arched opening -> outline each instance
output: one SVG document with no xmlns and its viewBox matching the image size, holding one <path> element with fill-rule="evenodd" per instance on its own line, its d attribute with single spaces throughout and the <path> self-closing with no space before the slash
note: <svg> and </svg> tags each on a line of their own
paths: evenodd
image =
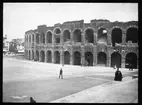
<svg viewBox="0 0 142 105">
<path fill-rule="evenodd" d="M 133 66 L 133 68 L 137 68 L 137 55 L 134 53 L 128 53 L 126 56 L 125 65 L 126 63 L 125 67 L 128 68 L 131 63 Z"/>
<path fill-rule="evenodd" d="M 29 61 L 31 58 L 31 53 L 29 49 Z"/>
<path fill-rule="evenodd" d="M 115 65 L 120 68 L 121 68 L 121 55 L 117 52 L 115 52 L 111 54 L 111 67 L 115 67 L 113 66 Z"/>
<path fill-rule="evenodd" d="M 60 38 L 56 38 L 55 43 L 60 43 Z"/>
<path fill-rule="evenodd" d="M 70 40 L 70 34 L 69 30 L 65 30 L 63 33 L 63 37 L 64 41 L 65 42 Z"/>
<path fill-rule="evenodd" d="M 60 55 L 59 51 L 55 51 L 54 54 L 54 60 L 56 64 L 60 64 Z"/>
<path fill-rule="evenodd" d="M 34 58 L 34 51 L 32 49 L 32 61 Z"/>
<path fill-rule="evenodd" d="M 119 45 L 122 41 L 122 30 L 119 28 L 114 28 L 112 31 L 111 38 L 112 42 L 112 46 L 115 46 L 115 43 L 119 43 Z"/>
<path fill-rule="evenodd" d="M 73 33 L 73 38 L 74 42 L 81 42 L 81 33 L 80 29 L 76 29 Z"/>
<path fill-rule="evenodd" d="M 44 32 L 41 32 L 40 39 L 41 43 L 45 44 L 45 36 Z"/>
<path fill-rule="evenodd" d="M 98 38 L 97 38 L 99 43 L 105 43 L 103 42 L 107 43 L 107 30 L 104 28 L 100 28 L 98 31 Z"/>
<path fill-rule="evenodd" d="M 51 51 L 47 51 L 47 61 L 48 63 L 52 63 L 52 55 Z"/>
<path fill-rule="evenodd" d="M 87 43 L 94 43 L 94 33 L 93 29 L 87 29 L 85 32 L 85 38 Z"/>
<path fill-rule="evenodd" d="M 74 65 L 81 65 L 81 56 L 80 52 L 76 52 L 78 51 L 74 52 Z"/>
<path fill-rule="evenodd" d="M 42 51 L 40 52 L 41 62 L 45 62 L 45 55 L 44 51 Z"/>
<path fill-rule="evenodd" d="M 67 51 L 65 51 L 64 54 L 64 64 L 70 64 L 70 53 Z"/>
<path fill-rule="evenodd" d="M 85 55 L 85 63 L 86 61 L 88 66 L 93 66 L 93 54 L 90 52 L 86 52 Z"/>
<path fill-rule="evenodd" d="M 106 66 L 106 62 L 107 58 L 106 60 L 106 54 L 103 52 L 99 52 L 97 58 L 97 64 L 101 66 Z"/>
<path fill-rule="evenodd" d="M 40 34 L 36 33 L 36 44 L 39 44 L 39 35 Z"/>
<path fill-rule="evenodd" d="M 126 38 L 126 42 L 131 41 L 133 42 L 131 43 L 137 43 L 138 41 L 138 29 L 134 27 L 132 27 L 127 30 Z"/>
<path fill-rule="evenodd" d="M 36 61 L 39 61 L 39 51 L 36 51 Z"/>
<path fill-rule="evenodd" d="M 34 34 L 32 34 L 32 43 L 34 43 Z"/>
<path fill-rule="evenodd" d="M 56 34 L 60 34 L 61 32 L 62 31 L 58 28 L 56 28 L 54 32 Z"/>
<path fill-rule="evenodd" d="M 46 36 L 47 40 L 46 38 L 47 42 L 48 43 L 52 43 L 52 34 L 49 30 L 47 33 L 47 38 Z"/>
</svg>

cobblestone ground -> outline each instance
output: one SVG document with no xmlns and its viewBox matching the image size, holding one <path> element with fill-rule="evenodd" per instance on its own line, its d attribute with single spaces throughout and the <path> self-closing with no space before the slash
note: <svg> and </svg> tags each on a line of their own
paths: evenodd
<svg viewBox="0 0 142 105">
<path fill-rule="evenodd" d="M 32 96 L 38 102 L 49 102 L 65 97 L 95 86 L 99 86 L 99 85 L 113 81 L 115 70 L 111 68 L 107 67 L 85 67 L 77 66 L 65 65 L 63 69 L 64 79 L 58 79 L 58 76 L 61 65 L 35 62 L 31 61 L 18 59 L 14 59 L 10 57 L 3 57 L 3 102 L 29 102 L 29 97 Z M 137 70 L 131 71 L 127 69 L 121 69 L 123 76 L 123 77 L 130 76 L 135 75 L 133 74 L 138 74 Z"/>
</svg>

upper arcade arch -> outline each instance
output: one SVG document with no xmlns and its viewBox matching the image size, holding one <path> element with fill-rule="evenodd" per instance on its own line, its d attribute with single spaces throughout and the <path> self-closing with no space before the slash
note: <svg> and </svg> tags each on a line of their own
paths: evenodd
<svg viewBox="0 0 142 105">
<path fill-rule="evenodd" d="M 75 29 L 73 32 L 73 41 L 76 42 L 81 42 L 81 30 L 79 29 Z"/>
<path fill-rule="evenodd" d="M 126 42 L 131 41 L 133 42 L 131 43 L 137 43 L 138 41 L 138 28 L 133 26 L 132 28 L 132 26 L 128 28 L 126 32 Z"/>
<path fill-rule="evenodd" d="M 46 35 L 46 39 L 47 43 L 52 43 L 52 32 L 50 31 L 48 31 Z"/>
<path fill-rule="evenodd" d="M 94 30 L 92 28 L 88 28 L 86 29 L 85 30 L 85 39 L 87 43 L 94 43 Z"/>
<path fill-rule="evenodd" d="M 120 27 L 116 27 L 112 29 L 111 34 L 111 41 L 112 39 L 111 43 L 112 41 L 112 46 L 115 46 L 116 43 L 120 43 L 118 44 L 122 43 L 122 29 Z"/>
<path fill-rule="evenodd" d="M 53 30 L 54 34 L 60 34 L 61 33 L 61 29 L 58 27 L 57 27 Z"/>
<path fill-rule="evenodd" d="M 63 41 L 66 42 L 70 40 L 70 34 L 71 34 L 69 30 L 67 29 L 66 28 L 63 32 Z"/>
<path fill-rule="evenodd" d="M 98 31 L 97 35 L 98 33 L 97 41 L 100 43 L 105 43 L 103 42 L 107 43 L 107 35 L 108 31 L 105 29 L 107 28 L 101 27 L 99 29 L 98 27 Z"/>
</svg>

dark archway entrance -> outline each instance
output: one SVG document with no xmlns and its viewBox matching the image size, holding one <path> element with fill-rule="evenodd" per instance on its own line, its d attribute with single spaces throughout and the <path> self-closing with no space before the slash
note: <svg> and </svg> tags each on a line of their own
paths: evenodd
<svg viewBox="0 0 142 105">
<path fill-rule="evenodd" d="M 60 55 L 59 51 L 55 51 L 54 54 L 54 59 L 56 64 L 60 64 Z"/>
<path fill-rule="evenodd" d="M 32 61 L 34 58 L 34 51 L 32 49 Z"/>
<path fill-rule="evenodd" d="M 60 38 L 59 37 L 55 39 L 55 43 L 60 43 Z"/>
<path fill-rule="evenodd" d="M 67 51 L 65 51 L 64 54 L 64 64 L 70 64 L 70 53 Z"/>
<path fill-rule="evenodd" d="M 65 30 L 63 33 L 63 37 L 64 41 L 65 42 L 70 40 L 70 34 L 69 30 Z"/>
<path fill-rule="evenodd" d="M 97 58 L 97 64 L 100 66 L 106 66 L 106 62 L 107 58 L 106 60 L 106 54 L 103 52 L 99 52 Z"/>
<path fill-rule="evenodd" d="M 81 42 L 81 33 L 80 29 L 76 29 L 73 33 L 73 38 L 74 42 Z"/>
<path fill-rule="evenodd" d="M 81 56 L 80 52 L 76 52 L 78 51 L 74 52 L 74 65 L 81 65 Z"/>
<path fill-rule="evenodd" d="M 126 56 L 125 65 L 126 63 L 125 67 L 128 68 L 129 66 L 129 64 L 133 64 L 133 68 L 137 68 L 137 55 L 134 53 L 128 53 Z"/>
<path fill-rule="evenodd" d="M 98 31 L 98 42 L 103 43 L 101 42 L 105 43 L 103 42 L 107 43 L 107 30 L 104 28 L 100 28 Z"/>
<path fill-rule="evenodd" d="M 112 46 L 115 46 L 115 43 L 119 43 L 119 45 L 122 41 L 122 30 L 119 28 L 114 28 L 112 31 L 111 38 L 112 42 Z"/>
<path fill-rule="evenodd" d="M 36 61 L 39 61 L 39 51 L 36 51 Z"/>
<path fill-rule="evenodd" d="M 51 51 L 47 51 L 47 62 L 50 63 L 52 62 L 52 55 Z"/>
<path fill-rule="evenodd" d="M 114 65 L 117 65 L 117 67 L 121 68 L 121 55 L 117 52 L 115 52 L 111 54 L 111 67 L 114 67 Z"/>
<path fill-rule="evenodd" d="M 29 49 L 29 61 L 31 58 L 31 53 Z"/>
<path fill-rule="evenodd" d="M 129 28 L 127 31 L 126 38 L 126 42 L 131 41 L 133 42 L 131 43 L 137 43 L 138 41 L 138 29 L 133 27 Z"/>
<path fill-rule="evenodd" d="M 45 55 L 44 51 L 41 51 L 40 55 L 41 54 L 40 58 L 41 56 L 41 62 L 45 62 Z"/>
<path fill-rule="evenodd" d="M 47 40 L 46 38 L 47 43 L 52 43 L 52 34 L 49 30 L 47 33 L 47 38 L 46 36 Z"/>
<path fill-rule="evenodd" d="M 94 33 L 93 29 L 87 29 L 85 32 L 85 38 L 87 43 L 94 43 Z"/>
<path fill-rule="evenodd" d="M 34 43 L 34 34 L 32 34 L 32 43 Z"/>
<path fill-rule="evenodd" d="M 85 55 L 85 61 L 87 62 L 88 66 L 93 66 L 93 54 L 90 52 L 86 52 Z"/>
</svg>

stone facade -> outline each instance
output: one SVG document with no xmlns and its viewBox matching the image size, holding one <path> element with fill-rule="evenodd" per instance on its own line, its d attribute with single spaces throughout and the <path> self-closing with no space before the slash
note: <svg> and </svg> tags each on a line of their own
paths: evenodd
<svg viewBox="0 0 142 105">
<path fill-rule="evenodd" d="M 115 21 L 117 22 L 111 22 L 108 20 L 98 20 L 94 19 L 96 20 L 91 20 L 90 23 L 84 23 L 84 20 L 77 21 L 65 22 L 62 24 L 56 24 L 52 27 L 48 27 L 45 25 L 41 25 L 36 28 L 38 29 L 26 31 L 25 34 L 25 58 L 42 62 L 54 63 L 61 64 L 78 65 L 87 66 L 85 65 L 92 66 L 108 66 L 108 67 L 116 65 L 123 68 L 127 67 L 127 63 L 131 63 L 129 61 L 133 62 L 135 66 L 135 68 L 138 68 L 138 22 L 136 21 L 122 22 Z"/>
</svg>

